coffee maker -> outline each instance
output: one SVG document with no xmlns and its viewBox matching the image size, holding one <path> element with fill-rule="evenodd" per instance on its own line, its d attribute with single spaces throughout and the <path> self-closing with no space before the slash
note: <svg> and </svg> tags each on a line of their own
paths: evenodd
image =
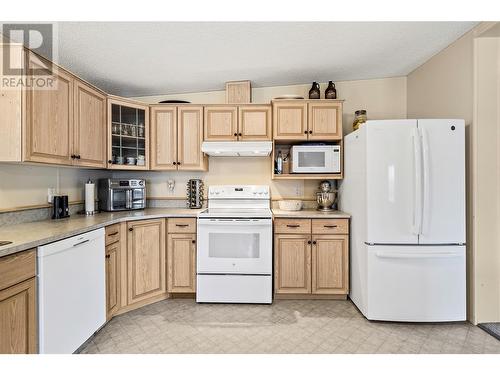
<svg viewBox="0 0 500 375">
<path fill-rule="evenodd" d="M 66 195 L 61 195 L 59 196 L 53 196 L 52 218 L 53 219 L 60 219 L 69 217 L 69 211 L 68 196 Z"/>
</svg>

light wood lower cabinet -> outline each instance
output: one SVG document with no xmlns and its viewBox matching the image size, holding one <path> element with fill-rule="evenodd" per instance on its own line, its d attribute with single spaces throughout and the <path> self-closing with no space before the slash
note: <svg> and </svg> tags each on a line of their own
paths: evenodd
<svg viewBox="0 0 500 375">
<path fill-rule="evenodd" d="M 36 284 L 35 271 L 36 255 L 35 250 L 29 250 L 21 253 L 0 258 L 0 354 L 29 354 L 37 352 L 37 332 L 36 309 Z"/>
<path fill-rule="evenodd" d="M 169 293 L 196 293 L 196 219 L 192 218 L 168 218 L 167 271 L 167 289 Z"/>
<path fill-rule="evenodd" d="M 127 241 L 127 256 L 128 270 L 127 274 L 128 282 L 128 305 L 154 297 L 159 296 L 166 293 L 166 274 L 165 219 L 154 220 L 145 220 L 130 222 L 127 225 L 128 234 Z"/>
<path fill-rule="evenodd" d="M 275 235 L 275 293 L 311 293 L 311 239 L 310 235 L 283 234 Z"/>
<path fill-rule="evenodd" d="M 109 320 L 118 310 L 120 306 L 119 297 L 120 299 L 120 258 L 121 246 L 120 242 L 116 242 L 107 246 L 106 245 L 105 258 L 106 286 L 106 303 L 107 319 Z"/>
<path fill-rule="evenodd" d="M 312 294 L 347 294 L 348 290 L 348 235 L 313 235 L 312 240 Z"/>
<path fill-rule="evenodd" d="M 276 219 L 274 225 L 275 236 L 274 241 L 275 263 L 275 292 L 277 296 L 290 294 L 318 296 L 346 296 L 349 291 L 349 228 L 348 219 Z"/>
<path fill-rule="evenodd" d="M 196 234 L 179 234 L 168 234 L 167 260 L 168 268 L 168 292 L 174 293 L 178 292 L 183 293 L 196 293 Z"/>
</svg>

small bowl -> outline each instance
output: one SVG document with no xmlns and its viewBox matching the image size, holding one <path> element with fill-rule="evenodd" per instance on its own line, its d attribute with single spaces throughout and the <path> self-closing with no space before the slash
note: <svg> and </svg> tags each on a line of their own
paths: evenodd
<svg viewBox="0 0 500 375">
<path fill-rule="evenodd" d="M 291 211 L 299 211 L 302 209 L 303 203 L 301 200 L 281 200 L 277 203 L 279 204 L 279 208 L 280 210 Z"/>
</svg>

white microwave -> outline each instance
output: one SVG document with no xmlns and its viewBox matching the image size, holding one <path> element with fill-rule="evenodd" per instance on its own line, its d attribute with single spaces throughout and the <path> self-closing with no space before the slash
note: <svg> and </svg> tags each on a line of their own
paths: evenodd
<svg viewBox="0 0 500 375">
<path fill-rule="evenodd" d="M 340 149 L 340 145 L 297 145 L 291 147 L 291 173 L 340 173 L 340 161 L 341 163 Z"/>
</svg>

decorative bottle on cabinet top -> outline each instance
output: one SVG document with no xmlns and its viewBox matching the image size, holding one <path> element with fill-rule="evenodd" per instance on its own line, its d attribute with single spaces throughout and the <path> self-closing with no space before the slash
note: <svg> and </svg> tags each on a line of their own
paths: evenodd
<svg viewBox="0 0 500 375">
<path fill-rule="evenodd" d="M 336 85 L 332 82 L 334 81 L 329 81 L 329 83 L 327 88 L 325 91 L 325 99 L 337 99 L 337 94 L 335 86 Z"/>
<path fill-rule="evenodd" d="M 315 82 L 313 82 L 312 86 L 309 92 L 309 99 L 320 99 L 320 88 L 319 83 Z"/>
</svg>

